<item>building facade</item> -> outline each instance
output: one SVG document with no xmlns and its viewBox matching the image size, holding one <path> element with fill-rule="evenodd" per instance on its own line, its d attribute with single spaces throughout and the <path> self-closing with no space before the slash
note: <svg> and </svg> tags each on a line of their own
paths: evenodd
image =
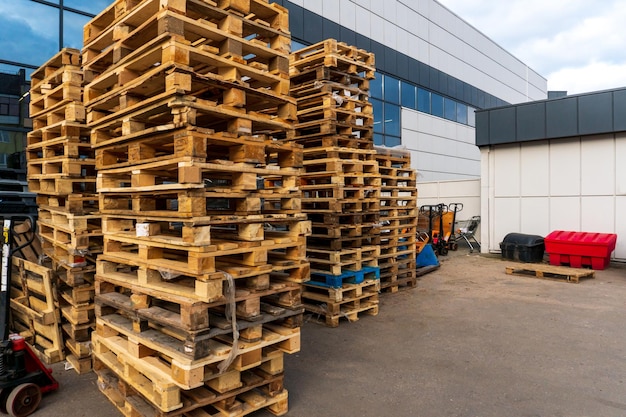
<svg viewBox="0 0 626 417">
<path fill-rule="evenodd" d="M 425 181 L 480 178 L 480 152 L 474 143 L 475 129 L 475 110 L 547 98 L 547 80 L 435 0 L 275 0 L 289 10 L 293 49 L 330 38 L 376 53 L 377 78 L 370 84 L 375 120 L 375 142 L 380 145 L 406 147 L 412 151 L 413 166 L 419 171 L 419 179 Z M 0 22 L 6 30 L 0 37 L 0 72 L 16 73 L 21 67 L 29 74 L 62 47 L 82 48 L 82 26 L 93 16 L 108 6 L 111 0 L 13 0 L 0 3 Z"/>
</svg>

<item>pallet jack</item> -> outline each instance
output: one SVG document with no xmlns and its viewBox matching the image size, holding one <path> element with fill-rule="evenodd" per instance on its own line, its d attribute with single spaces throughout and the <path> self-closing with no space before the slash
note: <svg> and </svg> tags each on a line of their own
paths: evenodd
<svg viewBox="0 0 626 417">
<path fill-rule="evenodd" d="M 34 232 L 31 239 L 19 246 L 13 247 L 15 222 L 20 220 L 29 221 L 33 231 L 35 227 L 34 217 L 25 215 L 0 214 L 3 219 L 2 242 L 2 255 L 0 293 L 0 354 L 0 411 L 7 413 L 13 417 L 26 417 L 32 413 L 38 408 L 43 394 L 58 389 L 58 382 L 52 377 L 52 370 L 46 367 L 28 345 L 23 337 L 17 334 L 9 334 L 10 290 L 12 263 L 12 255 L 32 243 L 34 239 Z"/>
</svg>

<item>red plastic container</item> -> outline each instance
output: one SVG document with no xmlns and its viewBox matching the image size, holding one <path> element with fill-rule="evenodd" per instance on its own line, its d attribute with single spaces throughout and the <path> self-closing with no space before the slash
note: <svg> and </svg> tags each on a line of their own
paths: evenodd
<svg viewBox="0 0 626 417">
<path fill-rule="evenodd" d="M 550 264 L 555 265 L 569 264 L 572 267 L 579 268 L 583 266 L 589 266 L 595 270 L 604 270 L 609 264 L 611 254 L 616 247 L 617 234 L 564 231 L 552 231 L 544 240 L 546 251 L 549 255 Z"/>
</svg>

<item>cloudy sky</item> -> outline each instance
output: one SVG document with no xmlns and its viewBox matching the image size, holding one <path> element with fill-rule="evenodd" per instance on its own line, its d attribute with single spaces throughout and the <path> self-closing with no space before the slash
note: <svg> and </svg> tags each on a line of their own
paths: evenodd
<svg viewBox="0 0 626 417">
<path fill-rule="evenodd" d="M 626 0 L 604 0 L 600 1 L 576 0 L 437 0 L 517 57 L 548 80 L 548 90 L 565 90 L 572 94 L 621 87 L 626 87 Z"/>
</svg>

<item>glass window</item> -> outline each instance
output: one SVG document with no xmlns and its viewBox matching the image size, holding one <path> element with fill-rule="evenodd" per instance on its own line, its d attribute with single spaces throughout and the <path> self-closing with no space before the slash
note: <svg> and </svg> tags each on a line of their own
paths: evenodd
<svg viewBox="0 0 626 417">
<path fill-rule="evenodd" d="M 431 94 L 429 91 L 419 88 L 418 89 L 417 94 L 418 106 L 418 110 L 422 112 L 430 114 L 431 112 Z"/>
<path fill-rule="evenodd" d="M 0 97 L 0 116 L 19 116 L 19 102 L 18 98 L 10 97 Z"/>
<path fill-rule="evenodd" d="M 385 146 L 392 147 L 401 145 L 401 139 L 400 137 L 392 136 L 385 136 Z"/>
<path fill-rule="evenodd" d="M 467 124 L 468 120 L 468 109 L 466 105 L 461 103 L 457 103 L 456 108 L 457 112 L 457 116 L 456 120 L 460 123 Z"/>
<path fill-rule="evenodd" d="M 437 94 L 433 93 L 431 95 L 431 114 L 438 117 L 443 117 L 444 115 L 444 110 L 443 97 Z"/>
<path fill-rule="evenodd" d="M 0 153 L 0 166 L 6 167 L 7 163 L 7 154 L 5 153 Z"/>
<path fill-rule="evenodd" d="M 383 109 L 383 104 L 380 100 L 370 99 L 373 108 L 374 124 L 374 133 L 383 133 L 384 131 L 383 118 L 384 120 Z"/>
<path fill-rule="evenodd" d="M 448 98 L 444 98 L 444 117 L 449 120 L 454 121 L 456 121 L 456 102 L 453 100 Z"/>
<path fill-rule="evenodd" d="M 384 136 L 381 134 L 375 134 L 374 137 L 374 144 L 377 145 L 384 145 Z"/>
<path fill-rule="evenodd" d="M 71 8 L 91 14 L 96 15 L 105 9 L 111 4 L 111 0 L 91 0 L 87 1 L 83 0 L 64 0 L 63 3 L 65 8 Z"/>
<path fill-rule="evenodd" d="M 296 41 L 292 39 L 291 44 L 291 51 L 298 51 L 301 49 L 305 48 L 307 45 L 304 44 Z"/>
<path fill-rule="evenodd" d="M 472 107 L 468 107 L 468 119 L 467 124 L 470 126 L 475 127 L 475 113 L 476 109 Z"/>
<path fill-rule="evenodd" d="M 375 79 L 371 80 L 369 84 L 370 88 L 370 95 L 375 98 L 382 99 L 383 97 L 382 85 L 384 76 L 380 73 L 376 73 L 375 75 Z"/>
<path fill-rule="evenodd" d="M 27 0 L 13 0 L 0 2 L 0 42 L 0 58 L 17 63 L 28 64 L 38 66 L 44 63 L 59 50 L 59 9 Z"/>
<path fill-rule="evenodd" d="M 64 14 L 63 37 L 63 47 L 69 47 L 71 48 L 82 49 L 83 43 L 83 27 L 90 19 L 89 17 L 75 13 L 65 11 Z"/>
<path fill-rule="evenodd" d="M 384 103 L 384 133 L 387 135 L 391 135 L 400 136 L 401 129 L 400 114 L 400 106 L 390 103 Z"/>
<path fill-rule="evenodd" d="M 384 81 L 384 100 L 388 102 L 399 104 L 400 102 L 400 83 L 398 79 L 389 76 L 385 76 Z"/>
<path fill-rule="evenodd" d="M 403 81 L 401 85 L 401 102 L 402 106 L 413 109 L 416 109 L 416 87 L 409 83 Z"/>
</svg>

